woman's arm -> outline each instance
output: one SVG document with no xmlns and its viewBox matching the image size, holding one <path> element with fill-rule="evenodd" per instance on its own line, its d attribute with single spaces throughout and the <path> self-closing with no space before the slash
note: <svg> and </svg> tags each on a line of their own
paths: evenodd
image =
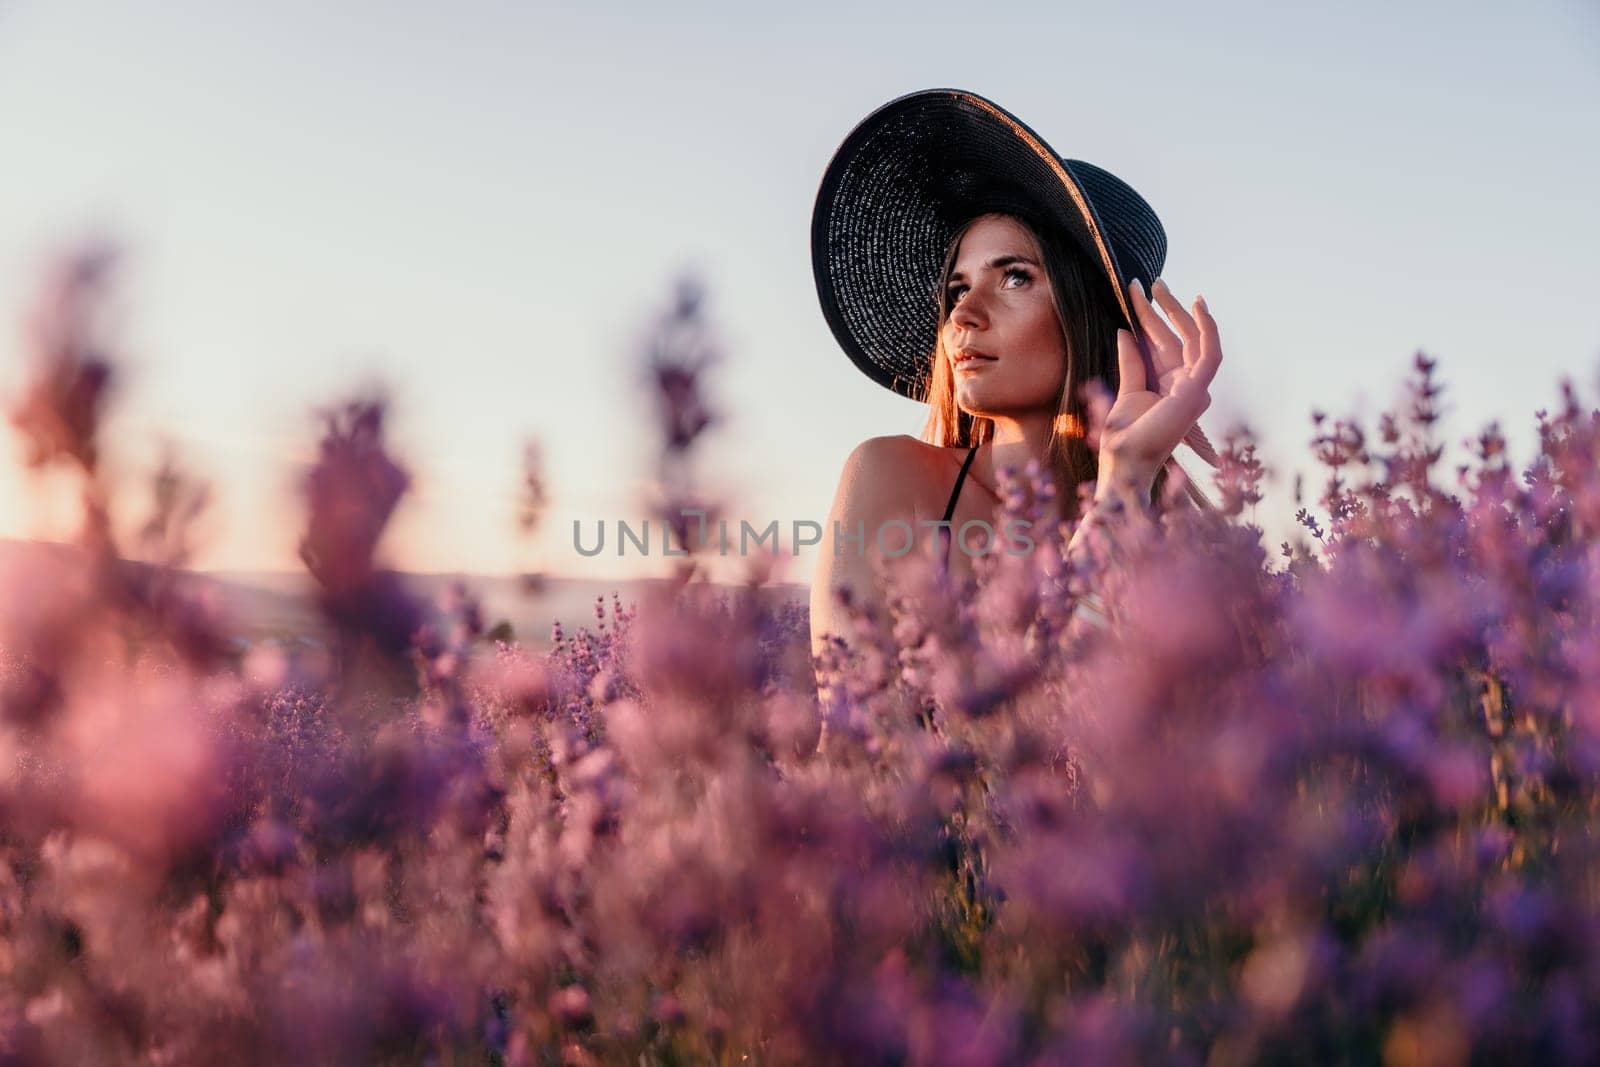
<svg viewBox="0 0 1600 1067">
<path fill-rule="evenodd" d="M 841 586 L 848 590 L 853 602 L 873 608 L 881 607 L 881 591 L 876 580 L 880 560 L 875 543 L 878 526 L 891 519 L 913 520 L 914 499 L 911 489 L 920 459 L 920 442 L 903 435 L 869 439 L 855 448 L 845 462 L 824 530 L 810 590 L 811 645 L 814 656 L 824 649 L 826 635 L 834 634 L 847 637 L 848 615 L 836 599 L 835 590 Z M 861 541 L 834 541 L 835 522 L 844 534 L 853 537 L 859 530 L 865 534 Z"/>
<path fill-rule="evenodd" d="M 1067 556 L 1073 560 L 1087 549 L 1113 499 L 1121 501 L 1127 521 L 1150 522 L 1150 497 L 1156 474 L 1180 443 L 1195 429 L 1198 417 L 1210 406 L 1209 389 L 1223 358 L 1217 326 L 1203 298 L 1196 297 L 1192 311 L 1184 308 L 1158 278 L 1151 290 L 1173 324 L 1163 321 L 1137 281 L 1129 285 L 1130 300 L 1142 329 L 1139 336 L 1128 330 L 1118 330 L 1119 390 L 1113 399 L 1103 388 L 1090 396 L 1090 443 L 1096 448 L 1099 473 L 1093 503 L 1068 545 Z"/>
</svg>

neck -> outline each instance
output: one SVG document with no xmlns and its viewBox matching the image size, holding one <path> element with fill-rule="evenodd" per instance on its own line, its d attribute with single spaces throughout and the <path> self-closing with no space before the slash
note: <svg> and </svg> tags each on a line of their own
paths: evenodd
<svg viewBox="0 0 1600 1067">
<path fill-rule="evenodd" d="M 1020 473 L 1030 460 L 1037 460 L 1042 468 L 1048 470 L 1047 450 L 1055 416 L 1052 410 L 1018 415 L 997 416 L 993 418 L 994 431 L 986 459 L 990 484 L 994 485 L 998 470 L 1008 467 Z M 980 457 L 978 462 L 985 462 L 985 457 Z"/>
</svg>

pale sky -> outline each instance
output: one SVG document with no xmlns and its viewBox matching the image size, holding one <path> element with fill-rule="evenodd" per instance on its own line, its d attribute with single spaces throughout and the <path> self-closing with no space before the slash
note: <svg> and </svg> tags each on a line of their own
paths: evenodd
<svg viewBox="0 0 1600 1067">
<path fill-rule="evenodd" d="M 1538 407 L 1554 405 L 1560 376 L 1574 376 L 1594 401 L 1600 348 L 1593 254 L 1599 240 L 1600 8 L 1591 0 L 1537 0 L 1519 5 L 1206 3 L 810 3 L 778 9 L 749 4 L 89 3 L 0 0 L 0 394 L 21 382 L 20 318 L 48 256 L 84 234 L 118 237 L 127 249 L 120 303 L 126 370 L 112 441 L 126 473 L 141 469 L 163 437 L 175 440 L 219 492 L 202 564 L 249 570 L 293 565 L 296 469 L 315 441 L 312 409 L 380 381 L 395 399 L 395 447 L 418 481 L 386 548 L 392 561 L 412 569 L 499 572 L 532 568 L 593 577 L 656 572 L 660 559 L 580 558 L 571 545 L 572 520 L 639 518 L 650 426 L 635 376 L 637 339 L 683 269 L 701 276 L 728 356 L 711 389 L 727 418 L 701 460 L 740 514 L 756 520 L 824 519 L 842 460 L 866 436 L 919 431 L 923 409 L 871 384 L 837 349 L 818 310 L 807 253 L 811 206 L 824 165 L 851 125 L 890 97 L 932 86 L 968 87 L 1019 114 L 1058 150 L 1116 171 L 1157 207 L 1170 238 L 1167 280 L 1183 298 L 1202 291 L 1222 325 L 1227 355 L 1205 423 L 1217 439 L 1233 419 L 1248 419 L 1283 478 L 1255 516 L 1277 543 L 1289 526 L 1291 471 L 1308 468 L 1309 411 L 1374 414 L 1395 397 L 1418 347 L 1440 359 L 1455 439 L 1498 417 L 1525 461 Z M 0 447 L 0 537 L 61 536 L 61 514 L 25 488 L 9 436 Z M 546 538 L 532 546 L 517 539 L 513 519 L 522 442 L 543 442 L 552 491 Z M 805 557 L 785 577 L 810 576 Z"/>
</svg>

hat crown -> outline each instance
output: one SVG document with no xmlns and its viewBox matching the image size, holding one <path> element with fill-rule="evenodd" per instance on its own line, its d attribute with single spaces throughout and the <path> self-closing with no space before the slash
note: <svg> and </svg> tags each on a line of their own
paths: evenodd
<svg viewBox="0 0 1600 1067">
<path fill-rule="evenodd" d="M 1124 288 L 1135 277 L 1148 284 L 1162 274 L 1167 249 L 1167 238 L 1159 218 L 1149 203 L 1127 183 L 1108 171 L 1085 161 L 1063 158 L 1062 163 L 1078 182 L 1095 213 L 1102 231 L 1115 257 Z"/>
</svg>

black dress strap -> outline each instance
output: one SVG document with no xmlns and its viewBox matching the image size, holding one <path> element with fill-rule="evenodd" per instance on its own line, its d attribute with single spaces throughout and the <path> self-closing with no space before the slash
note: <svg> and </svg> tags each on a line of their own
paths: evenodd
<svg viewBox="0 0 1600 1067">
<path fill-rule="evenodd" d="M 941 521 L 949 522 L 954 513 L 962 486 L 978 449 L 979 445 L 973 445 L 962 466 L 955 482 L 953 490 Z"/>
<path fill-rule="evenodd" d="M 958 501 L 960 492 L 979 445 L 974 445 L 969 451 L 956 480 L 942 520 L 946 524 L 951 521 Z M 951 548 L 955 533 L 947 527 L 940 527 L 939 532 L 943 540 L 943 559 L 944 565 L 948 570 Z"/>
</svg>

